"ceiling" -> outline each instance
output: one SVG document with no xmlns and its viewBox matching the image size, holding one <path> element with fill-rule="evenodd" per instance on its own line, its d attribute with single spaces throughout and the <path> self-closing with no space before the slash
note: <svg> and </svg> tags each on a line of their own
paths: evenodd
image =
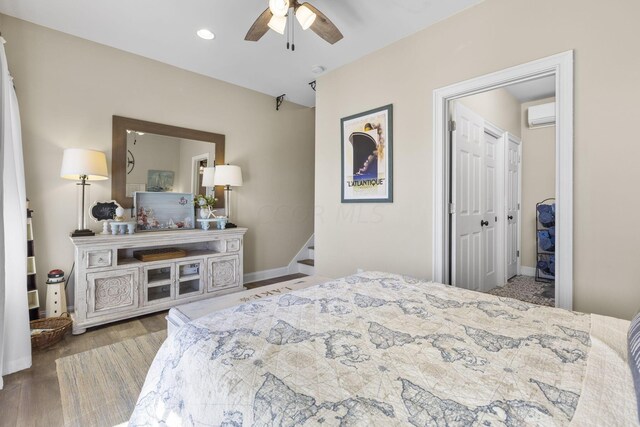
<svg viewBox="0 0 640 427">
<path fill-rule="evenodd" d="M 522 103 L 533 101 L 550 97 L 555 96 L 555 76 L 549 76 L 538 79 L 515 84 L 505 87 L 520 103 Z"/>
<path fill-rule="evenodd" d="M 102 1 L 80 0 L 0 0 L 0 12 L 47 27 L 248 88 L 274 96 L 286 94 L 286 100 L 309 106 L 315 105 L 315 94 L 308 84 L 319 76 L 311 71 L 315 65 L 324 66 L 326 73 L 431 25 L 483 0 L 314 0 L 310 2 L 334 22 L 344 35 L 344 39 L 331 46 L 309 30 L 303 32 L 296 21 L 295 52 L 286 50 L 286 37 L 270 31 L 258 42 L 245 42 L 244 36 L 253 22 L 268 6 L 268 0 L 116 0 Z M 196 31 L 206 27 L 216 34 L 215 40 L 207 41 L 196 36 Z"/>
</svg>

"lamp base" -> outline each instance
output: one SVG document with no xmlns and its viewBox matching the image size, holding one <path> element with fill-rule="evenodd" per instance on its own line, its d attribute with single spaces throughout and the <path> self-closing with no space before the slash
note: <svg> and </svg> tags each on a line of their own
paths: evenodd
<svg viewBox="0 0 640 427">
<path fill-rule="evenodd" d="M 237 225 L 233 223 L 229 222 L 227 222 L 225 226 L 225 229 L 233 228 L 237 228 Z"/>
<path fill-rule="evenodd" d="M 79 237 L 94 236 L 95 234 L 92 230 L 86 229 L 82 229 L 84 230 L 76 230 L 71 233 L 71 237 Z"/>
</svg>

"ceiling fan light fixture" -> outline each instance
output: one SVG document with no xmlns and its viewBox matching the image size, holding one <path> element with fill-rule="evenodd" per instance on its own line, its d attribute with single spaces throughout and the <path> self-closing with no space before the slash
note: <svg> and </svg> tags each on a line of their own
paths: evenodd
<svg viewBox="0 0 640 427">
<path fill-rule="evenodd" d="M 286 16 L 290 7 L 290 3 L 289 0 L 269 0 L 269 8 L 271 12 L 274 16 L 282 17 Z"/>
<path fill-rule="evenodd" d="M 305 5 L 304 5 L 299 6 L 296 12 L 296 17 L 303 30 L 306 30 L 311 27 L 317 17 L 318 16 Z"/>
<path fill-rule="evenodd" d="M 273 15 L 268 24 L 268 27 L 280 34 L 284 34 L 286 26 L 287 19 L 286 16 L 281 16 Z"/>
</svg>

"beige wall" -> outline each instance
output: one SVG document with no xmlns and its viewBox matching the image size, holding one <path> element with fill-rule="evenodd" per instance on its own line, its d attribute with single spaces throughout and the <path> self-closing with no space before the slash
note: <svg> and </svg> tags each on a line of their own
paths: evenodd
<svg viewBox="0 0 640 427">
<path fill-rule="evenodd" d="M 63 149 L 67 147 L 88 147 L 105 151 L 110 165 L 112 114 L 218 133 L 226 134 L 226 161 L 242 167 L 246 185 L 234 192 L 235 223 L 248 227 L 245 250 L 245 273 L 286 266 L 313 233 L 314 110 L 287 102 L 277 113 L 272 97 L 12 18 L 0 15 L 0 23 L 21 109 L 27 192 L 35 213 L 34 227 L 39 285 L 43 290 L 47 271 L 55 267 L 70 271 L 74 251 L 67 234 L 76 226 L 75 184 L 58 177 Z M 92 183 L 92 200 L 109 200 L 111 181 Z"/>
<path fill-rule="evenodd" d="M 521 132 L 520 118 L 521 104 L 510 92 L 503 88 L 498 89 L 462 98 L 454 102 L 459 102 L 478 114 L 499 128 L 510 133 L 520 138 Z"/>
<path fill-rule="evenodd" d="M 601 205 L 616 206 L 621 213 L 636 213 L 640 208 L 636 187 L 640 179 L 637 163 L 640 147 L 626 130 L 640 111 L 635 101 L 640 95 L 637 77 L 640 73 L 640 61 L 635 53 L 639 33 L 636 16 L 640 16 L 640 1 L 614 0 L 604 5 L 598 2 L 539 0 L 488 0 L 438 24 L 319 78 L 317 86 L 316 145 L 316 265 L 318 274 L 336 276 L 352 273 L 358 267 L 401 272 L 430 279 L 432 272 L 432 168 L 433 156 L 432 97 L 433 89 L 575 48 L 575 64 L 574 309 L 628 318 L 640 307 L 640 264 L 636 260 L 640 229 L 633 221 L 608 222 L 603 228 Z M 394 204 L 340 204 L 340 118 L 390 103 L 394 104 Z"/>
<path fill-rule="evenodd" d="M 522 210 L 521 214 L 522 222 L 522 256 L 521 261 L 523 266 L 536 267 L 536 214 L 535 207 L 537 203 L 551 197 L 555 197 L 555 158 L 555 126 L 533 129 L 529 129 L 527 121 L 527 111 L 529 107 L 555 101 L 553 97 L 521 104 L 522 145 Z"/>
</svg>

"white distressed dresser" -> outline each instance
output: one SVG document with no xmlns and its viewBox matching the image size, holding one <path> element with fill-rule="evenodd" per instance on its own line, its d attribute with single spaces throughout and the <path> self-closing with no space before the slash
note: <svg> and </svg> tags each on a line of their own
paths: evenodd
<svg viewBox="0 0 640 427">
<path fill-rule="evenodd" d="M 131 235 L 101 235 L 71 238 L 75 251 L 73 334 L 82 334 L 90 327 L 158 311 L 189 302 L 243 290 L 243 239 L 247 228 L 235 228 L 224 230 L 188 230 L 138 233 Z M 136 250 L 176 248 L 185 251 L 185 257 L 149 262 L 144 262 L 133 257 Z"/>
</svg>

